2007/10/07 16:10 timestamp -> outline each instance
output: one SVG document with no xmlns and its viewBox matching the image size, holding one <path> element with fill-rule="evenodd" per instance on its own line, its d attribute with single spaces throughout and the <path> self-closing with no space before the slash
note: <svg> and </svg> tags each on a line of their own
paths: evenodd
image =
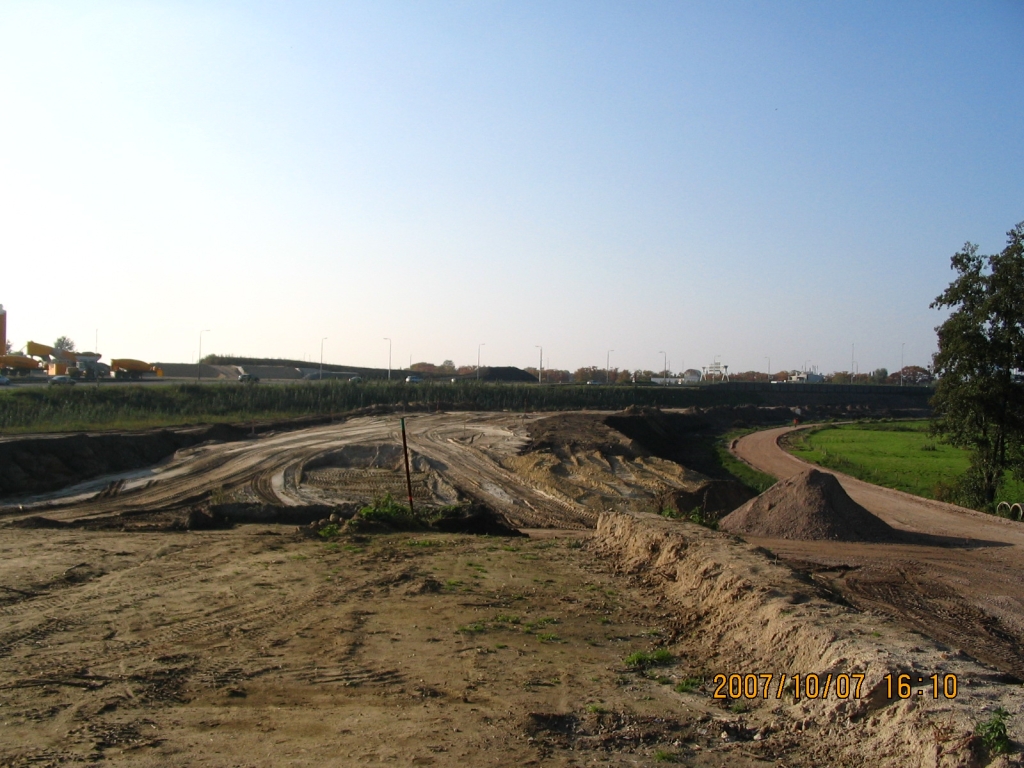
<svg viewBox="0 0 1024 768">
<path fill-rule="evenodd" d="M 790 676 L 783 674 L 778 677 L 777 691 L 772 684 L 777 678 L 772 674 L 737 674 L 727 675 L 719 673 L 712 678 L 715 688 L 713 699 L 768 698 L 775 692 L 775 698 L 782 698 L 784 693 L 789 693 L 797 699 L 804 698 L 810 699 L 827 698 L 831 695 L 839 699 L 860 698 L 862 687 L 866 674 L 798 674 Z M 888 699 L 909 699 L 915 695 L 924 697 L 929 692 L 933 698 L 955 699 L 958 693 L 958 681 L 956 674 L 934 675 L 926 677 L 917 677 L 915 681 L 923 687 L 914 689 L 912 676 L 906 673 L 895 675 L 890 673 L 881 678 L 886 681 Z"/>
</svg>

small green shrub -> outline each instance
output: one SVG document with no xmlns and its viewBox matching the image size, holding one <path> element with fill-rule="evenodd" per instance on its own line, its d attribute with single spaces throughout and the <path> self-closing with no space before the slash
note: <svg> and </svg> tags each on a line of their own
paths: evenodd
<svg viewBox="0 0 1024 768">
<path fill-rule="evenodd" d="M 654 752 L 653 758 L 655 762 L 675 763 L 679 761 L 678 754 L 665 750 L 659 749 Z"/>
<path fill-rule="evenodd" d="M 325 540 L 329 540 L 337 537 L 340 535 L 341 531 L 340 527 L 335 523 L 331 523 L 317 530 L 317 535 Z"/>
<path fill-rule="evenodd" d="M 360 527 L 359 523 L 365 523 L 381 525 L 396 530 L 420 530 L 428 527 L 428 520 L 421 515 L 413 513 L 408 506 L 397 503 L 389 493 L 377 499 L 370 505 L 362 508 L 353 519 L 356 528 Z"/>
<path fill-rule="evenodd" d="M 1001 707 L 996 709 L 987 721 L 979 724 L 976 728 L 976 732 L 980 737 L 985 747 L 993 755 L 1006 754 L 1010 751 L 1011 744 L 1007 733 L 1006 720 L 1010 713 Z"/>
</svg>

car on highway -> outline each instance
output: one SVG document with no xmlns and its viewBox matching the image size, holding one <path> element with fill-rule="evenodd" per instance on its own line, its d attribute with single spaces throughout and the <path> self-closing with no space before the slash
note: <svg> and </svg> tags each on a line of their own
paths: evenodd
<svg viewBox="0 0 1024 768">
<path fill-rule="evenodd" d="M 245 383 L 257 383 L 261 380 L 256 376 L 252 374 L 244 373 L 238 376 L 238 381 Z"/>
<path fill-rule="evenodd" d="M 406 383 L 423 383 L 423 378 L 419 376 L 415 375 L 410 375 L 405 378 Z"/>
<path fill-rule="evenodd" d="M 48 382 L 49 386 L 73 386 L 75 383 L 74 379 L 68 375 L 57 375 L 50 378 Z"/>
<path fill-rule="evenodd" d="M 11 383 L 10 379 L 5 376 L 1 375 L 0 376 L 0 386 L 9 386 Z"/>
</svg>

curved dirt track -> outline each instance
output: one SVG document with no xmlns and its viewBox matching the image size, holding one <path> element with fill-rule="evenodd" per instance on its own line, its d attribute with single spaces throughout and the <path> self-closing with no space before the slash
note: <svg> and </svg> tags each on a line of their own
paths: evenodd
<svg viewBox="0 0 1024 768">
<path fill-rule="evenodd" d="M 63 521 L 116 514 L 130 515 L 160 508 L 182 508 L 198 502 L 221 490 L 259 502 L 284 506 L 298 506 L 317 501 L 296 479 L 307 462 L 343 448 L 364 444 L 402 444 L 398 417 L 362 417 L 329 425 L 228 443 L 212 443 L 178 451 L 173 458 L 150 470 L 114 474 L 59 492 L 21 499 L 0 509 L 0 513 L 6 520 L 45 512 L 46 517 Z M 501 460 L 514 454 L 527 440 L 524 426 L 532 417 L 490 413 L 464 413 L 456 414 L 419 414 L 405 418 L 410 450 L 428 460 L 446 480 L 465 493 L 503 512 L 516 526 L 528 527 L 590 528 L 597 515 L 582 505 L 554 498 L 501 466 Z M 124 480 L 111 496 L 98 491 Z"/>
<path fill-rule="evenodd" d="M 838 472 L 833 472 L 851 498 L 894 527 L 923 535 L 920 544 L 874 544 L 746 538 L 795 564 L 805 566 L 861 607 L 880 611 L 1024 680 L 1024 524 L 874 485 Z M 795 428 L 787 427 L 752 433 L 735 442 L 733 454 L 759 470 L 783 480 L 812 466 L 787 453 L 778 444 L 778 439 Z"/>
</svg>

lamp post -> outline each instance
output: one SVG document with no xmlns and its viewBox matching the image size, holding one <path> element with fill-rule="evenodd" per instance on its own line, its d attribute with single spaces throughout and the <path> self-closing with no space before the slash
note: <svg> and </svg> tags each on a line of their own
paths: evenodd
<svg viewBox="0 0 1024 768">
<path fill-rule="evenodd" d="M 901 343 L 901 360 L 900 383 L 901 388 L 904 383 L 904 353 L 905 343 Z"/>
<path fill-rule="evenodd" d="M 667 370 L 667 353 L 664 351 L 659 351 L 663 356 L 663 376 L 667 378 L 668 375 Z M 667 380 L 665 383 L 667 384 Z"/>
<path fill-rule="evenodd" d="M 384 340 L 387 340 L 389 343 L 388 371 L 388 379 L 390 382 L 391 378 L 392 344 L 392 340 L 388 337 L 384 337 Z"/>
<path fill-rule="evenodd" d="M 615 350 L 608 350 L 606 354 L 606 385 L 610 384 L 610 354 Z"/>
<path fill-rule="evenodd" d="M 543 384 L 543 349 L 541 345 L 536 345 L 534 346 L 540 350 L 539 364 L 538 375 L 538 383 Z"/>
<path fill-rule="evenodd" d="M 323 375 L 323 342 L 329 337 L 324 337 L 321 339 L 320 360 L 320 376 L 319 374 L 320 381 L 322 381 Z"/>
<path fill-rule="evenodd" d="M 201 364 L 202 356 L 201 352 L 202 344 L 202 334 L 206 332 L 211 332 L 210 329 L 202 329 L 199 334 L 199 352 L 197 368 L 197 382 L 201 380 Z"/>
<path fill-rule="evenodd" d="M 486 343 L 478 343 L 478 360 L 476 370 L 476 377 L 478 381 L 480 377 L 481 348 Z"/>
<path fill-rule="evenodd" d="M 766 361 L 767 359 L 768 365 L 768 380 L 769 384 L 772 380 L 772 377 L 770 360 L 770 356 L 765 356 Z"/>
</svg>

